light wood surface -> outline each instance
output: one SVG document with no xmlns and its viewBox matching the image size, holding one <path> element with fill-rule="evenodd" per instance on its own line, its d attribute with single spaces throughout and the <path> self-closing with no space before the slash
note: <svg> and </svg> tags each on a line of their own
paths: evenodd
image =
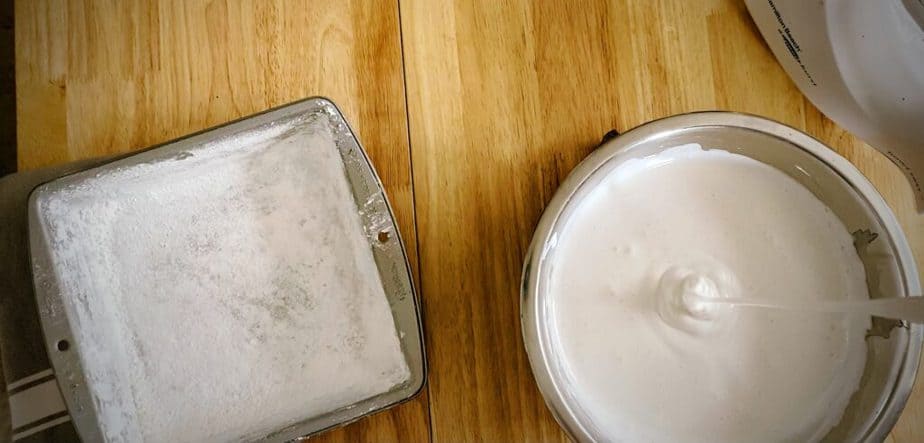
<svg viewBox="0 0 924 443">
<path fill-rule="evenodd" d="M 387 187 L 415 265 L 419 249 L 420 278 L 430 370 L 429 391 L 411 403 L 325 436 L 330 440 L 400 441 L 553 441 L 565 440 L 536 390 L 520 339 L 518 286 L 522 260 L 536 221 L 558 184 L 609 129 L 627 130 L 651 119 L 694 110 L 719 109 L 748 112 L 779 120 L 817 137 L 853 162 L 879 188 L 900 219 L 919 263 L 924 263 L 924 219 L 914 214 L 909 186 L 888 160 L 829 121 L 805 100 L 774 60 L 740 2 L 732 0 L 639 0 L 563 2 L 515 0 L 424 0 L 328 2 L 270 1 L 89 1 L 37 0 L 16 3 L 19 162 L 22 169 L 143 147 L 309 95 L 333 97 L 356 127 Z M 897 443 L 924 442 L 924 387 L 916 389 L 889 441 Z"/>
<path fill-rule="evenodd" d="M 649 120 L 677 113 L 710 109 L 742 111 L 766 116 L 807 131 L 853 161 L 876 185 L 899 215 L 921 264 L 924 260 L 924 223 L 912 212 L 910 190 L 897 170 L 885 158 L 828 121 L 804 99 L 763 44 L 742 3 L 733 1 L 588 1 L 576 2 L 475 0 L 448 2 L 402 0 L 401 4 L 421 270 L 431 368 L 430 381 L 431 427 L 434 440 L 532 441 L 562 439 L 535 388 L 520 337 L 518 310 L 518 285 L 524 253 L 541 210 L 567 172 L 599 142 L 601 135 L 613 128 L 624 131 Z M 924 399 L 919 388 L 894 432 L 894 442 L 924 441 Z"/>
</svg>

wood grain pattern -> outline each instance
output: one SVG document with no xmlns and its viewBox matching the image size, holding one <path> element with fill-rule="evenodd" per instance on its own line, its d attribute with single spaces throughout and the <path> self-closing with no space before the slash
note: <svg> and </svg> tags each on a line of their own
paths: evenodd
<svg viewBox="0 0 924 443">
<path fill-rule="evenodd" d="M 29 0 L 16 3 L 16 15 L 19 165 L 24 170 L 72 160 L 135 150 L 308 96 L 325 95 L 339 104 L 362 140 L 386 187 L 416 270 L 416 247 L 397 3 L 377 1 L 133 1 Z M 413 401 L 350 426 L 324 435 L 320 441 L 429 441 L 427 402 L 425 393 Z"/>
<path fill-rule="evenodd" d="M 677 113 L 710 109 L 734 110 L 762 115 L 807 131 L 850 159 L 872 180 L 898 214 L 921 264 L 924 257 L 924 221 L 912 211 L 910 189 L 895 167 L 882 156 L 826 119 L 797 91 L 764 44 L 741 2 L 730 0 L 586 1 L 575 4 L 521 0 L 459 0 L 455 1 L 401 0 L 409 114 L 421 264 L 431 370 L 430 379 L 431 424 L 434 441 L 564 441 L 536 390 L 520 340 L 518 309 L 518 286 L 522 259 L 541 210 L 567 172 L 597 144 L 602 134 L 613 128 L 624 131 L 649 120 Z M 924 397 L 920 383 L 891 437 L 894 442 L 915 442 L 923 440 Z"/>
<path fill-rule="evenodd" d="M 35 0 L 16 3 L 19 167 L 28 168 L 140 148 L 306 96 L 327 94 L 345 109 L 384 180 L 415 264 L 418 237 L 430 380 L 429 392 L 407 405 L 324 436 L 323 441 L 418 441 L 432 438 L 439 441 L 565 441 L 535 387 L 520 339 L 518 285 L 523 256 L 536 220 L 560 182 L 609 129 L 626 130 L 650 120 L 677 113 L 711 109 L 743 111 L 779 120 L 815 136 L 857 165 L 881 191 L 900 218 L 919 263 L 924 263 L 924 218 L 915 215 L 909 187 L 890 161 L 825 118 L 801 95 L 774 60 L 740 2 L 733 0 L 588 0 L 577 3 L 521 0 L 422 0 L 319 2 L 289 0 L 146 1 Z M 924 441 L 924 385 L 920 382 L 889 442 L 906 443 Z"/>
</svg>

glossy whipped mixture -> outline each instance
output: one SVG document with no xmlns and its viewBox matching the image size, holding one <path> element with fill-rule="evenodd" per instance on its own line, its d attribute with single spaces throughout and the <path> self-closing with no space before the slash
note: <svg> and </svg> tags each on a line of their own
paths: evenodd
<svg viewBox="0 0 924 443">
<path fill-rule="evenodd" d="M 857 390 L 866 359 L 865 332 L 869 326 L 869 316 L 783 311 L 708 303 L 711 297 L 739 297 L 779 301 L 868 299 L 863 267 L 845 227 L 831 210 L 797 182 L 776 169 L 749 158 L 720 150 L 703 150 L 696 144 L 667 149 L 657 156 L 630 160 L 613 169 L 570 215 L 558 238 L 550 284 L 554 338 L 575 408 L 588 418 L 588 430 L 601 441 L 700 442 L 817 441 L 838 423 L 852 394 Z"/>
</svg>

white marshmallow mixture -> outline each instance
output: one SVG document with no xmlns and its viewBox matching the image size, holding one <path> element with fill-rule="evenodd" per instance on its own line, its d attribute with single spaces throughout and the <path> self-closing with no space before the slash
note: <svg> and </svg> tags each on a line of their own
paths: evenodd
<svg viewBox="0 0 924 443">
<path fill-rule="evenodd" d="M 646 442 L 768 442 L 820 440 L 840 419 L 852 394 L 857 390 L 866 359 L 865 333 L 870 324 L 869 316 L 768 310 L 707 303 L 710 296 L 774 301 L 860 300 L 868 298 L 864 270 L 845 226 L 830 209 L 795 180 L 767 165 L 741 155 L 689 145 L 666 150 L 655 156 L 627 161 L 613 169 L 575 208 L 558 235 L 550 280 L 553 346 L 561 356 L 567 390 L 573 393 L 573 407 L 588 418 L 588 428 L 603 441 Z"/>
</svg>

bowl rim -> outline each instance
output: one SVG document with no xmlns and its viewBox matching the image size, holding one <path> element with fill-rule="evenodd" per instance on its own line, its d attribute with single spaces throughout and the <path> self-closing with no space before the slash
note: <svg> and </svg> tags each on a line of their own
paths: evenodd
<svg viewBox="0 0 924 443">
<path fill-rule="evenodd" d="M 553 231 L 567 206 L 583 183 L 614 157 L 642 144 L 677 133 L 705 127 L 723 127 L 749 130 L 784 140 L 813 156 L 834 170 L 868 203 L 893 240 L 898 263 L 908 294 L 921 295 L 921 286 L 913 254 L 906 237 L 892 210 L 869 180 L 849 161 L 816 139 L 794 128 L 766 118 L 744 113 L 721 111 L 703 111 L 670 116 L 647 122 L 613 138 L 608 139 L 576 166 L 562 183 L 546 206 L 538 222 L 524 260 L 520 292 L 520 314 L 522 337 L 535 380 L 547 406 L 560 426 L 576 441 L 593 441 L 593 435 L 581 421 L 566 400 L 560 381 L 555 379 L 550 358 L 551 349 L 545 336 L 546 328 L 539 307 L 541 270 L 551 242 L 554 242 Z M 909 339 L 895 382 L 884 407 L 863 437 L 870 441 L 880 441 L 886 437 L 900 416 L 911 392 L 917 372 L 924 333 L 924 325 L 910 324 Z"/>
</svg>

